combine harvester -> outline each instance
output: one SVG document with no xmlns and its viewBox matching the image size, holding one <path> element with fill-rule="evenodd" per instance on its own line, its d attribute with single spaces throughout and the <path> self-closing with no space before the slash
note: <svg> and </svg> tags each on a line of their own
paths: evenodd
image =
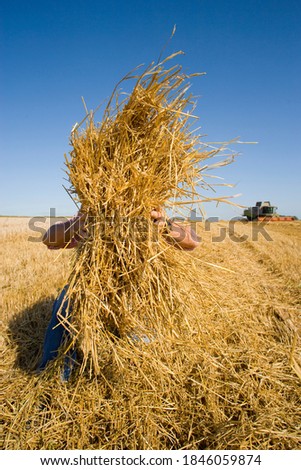
<svg viewBox="0 0 301 470">
<path fill-rule="evenodd" d="M 249 222 L 250 221 L 264 221 L 271 222 L 292 221 L 297 220 L 297 216 L 288 216 L 280 215 L 276 213 L 277 207 L 271 205 L 269 201 L 261 202 L 256 202 L 256 206 L 250 207 L 244 210 L 243 216 L 247 218 Z"/>
</svg>

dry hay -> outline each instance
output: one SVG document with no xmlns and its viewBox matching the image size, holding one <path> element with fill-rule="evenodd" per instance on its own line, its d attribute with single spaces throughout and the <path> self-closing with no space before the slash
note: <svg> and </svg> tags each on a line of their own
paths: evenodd
<svg viewBox="0 0 301 470">
<path fill-rule="evenodd" d="M 296 347 L 289 330 L 281 326 L 281 321 L 258 296 L 263 286 L 255 283 L 258 266 L 240 262 L 241 245 L 228 246 L 228 262 L 221 258 L 221 246 L 205 245 L 191 254 L 180 251 L 167 243 L 165 236 L 154 232 L 148 216 L 152 208 L 167 204 L 172 199 L 197 197 L 194 184 L 202 177 L 202 162 L 213 155 L 198 148 L 198 142 L 189 131 L 190 114 L 185 110 L 190 98 L 186 98 L 186 89 L 170 97 L 187 80 L 178 67 L 166 71 L 161 63 L 141 76 L 127 101 L 113 110 L 109 105 L 100 126 L 90 119 L 85 130 L 73 132 L 71 159 L 67 164 L 73 189 L 88 215 L 88 238 L 81 243 L 72 262 L 72 271 L 69 277 L 69 296 L 72 300 L 72 312 L 66 324 L 79 351 L 78 363 L 69 382 L 61 382 L 62 356 L 53 362 L 42 374 L 28 376 L 28 369 L 36 367 L 37 359 L 33 356 L 24 359 L 21 371 L 15 367 L 16 343 L 20 345 L 23 329 L 37 330 L 36 322 L 41 313 L 41 304 L 26 311 L 19 323 L 17 315 L 9 324 L 9 342 L 4 347 L 3 399 L 4 447 L 8 449 L 93 449 L 204 449 L 288 449 L 300 446 L 300 385 L 291 366 Z M 130 220 L 138 221 L 142 231 L 129 232 Z M 146 334 L 152 341 L 148 343 L 141 340 Z"/>
<path fill-rule="evenodd" d="M 66 161 L 72 189 L 81 203 L 81 210 L 88 215 L 87 235 L 78 248 L 67 295 L 72 305 L 72 313 L 67 321 L 67 326 L 83 356 L 81 372 L 88 366 L 90 373 L 99 374 L 102 368 L 115 357 L 116 363 L 123 367 L 123 357 L 134 353 L 128 339 L 134 337 L 139 343 L 144 338 L 155 339 L 157 351 L 159 345 L 170 350 L 169 338 L 172 342 L 179 335 L 178 331 L 187 329 L 186 311 L 191 311 L 190 294 L 182 290 L 179 280 L 186 275 L 186 265 L 165 236 L 158 233 L 158 226 L 153 224 L 150 218 L 151 210 L 163 207 L 173 199 L 175 205 L 180 200 L 196 198 L 196 184 L 203 188 L 206 184 L 201 176 L 205 161 L 217 152 L 209 152 L 200 147 L 199 139 L 190 130 L 191 112 L 187 109 L 191 99 L 187 92 L 186 77 L 177 65 L 165 71 L 164 62 L 147 69 L 138 79 L 130 96 L 122 103 L 118 104 L 118 92 L 114 93 L 106 110 L 101 124 L 95 125 L 91 117 L 83 132 L 75 130 L 72 135 L 72 146 L 71 159 Z M 116 337 L 126 341 L 119 352 L 120 342 Z M 116 100 L 118 105 L 111 110 L 111 103 Z"/>
</svg>

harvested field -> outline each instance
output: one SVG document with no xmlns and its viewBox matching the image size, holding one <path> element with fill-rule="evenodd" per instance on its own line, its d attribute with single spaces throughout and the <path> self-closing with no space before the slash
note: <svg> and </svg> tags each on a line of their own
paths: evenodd
<svg viewBox="0 0 301 470">
<path fill-rule="evenodd" d="M 132 345 L 137 355 L 119 365 L 114 359 L 100 375 L 90 378 L 88 374 L 75 374 L 69 382 L 61 383 L 59 363 L 38 376 L 34 371 L 40 357 L 44 333 L 55 297 L 66 283 L 70 272 L 71 251 L 49 251 L 39 242 L 28 241 L 29 236 L 37 238 L 39 234 L 28 230 L 28 219 L 0 218 L 1 286 L 1 396 L 2 448 L 7 449 L 301 449 L 301 355 L 300 341 L 301 321 L 300 300 L 301 278 L 301 221 L 264 225 L 221 222 L 209 226 L 199 223 L 197 229 L 202 241 L 199 247 L 190 254 L 174 250 L 174 256 L 181 257 L 187 267 L 187 279 L 179 279 L 179 288 L 187 291 L 187 298 L 194 307 L 186 329 L 164 347 L 159 344 Z M 153 359 L 155 348 L 162 349 L 162 357 Z M 196 271 L 198 277 L 192 285 L 190 278 Z M 189 330 L 189 346 L 184 340 Z M 128 348 L 121 341 L 117 348 Z"/>
</svg>

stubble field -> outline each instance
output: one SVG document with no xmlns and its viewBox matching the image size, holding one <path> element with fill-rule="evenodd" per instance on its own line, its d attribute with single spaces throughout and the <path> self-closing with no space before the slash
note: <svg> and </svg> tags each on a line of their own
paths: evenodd
<svg viewBox="0 0 301 470">
<path fill-rule="evenodd" d="M 1 292 L 1 390 L 3 437 L 2 448 L 7 449 L 181 449 L 301 449 L 301 350 L 300 346 L 301 314 L 300 300 L 301 286 L 301 222 L 273 223 L 266 225 L 220 222 L 209 225 L 199 223 L 197 230 L 202 240 L 195 252 L 175 254 L 186 258 L 188 271 L 192 265 L 198 269 L 200 289 L 191 290 L 191 301 L 199 304 L 199 328 L 190 353 L 185 347 L 185 336 L 179 340 L 177 352 L 166 374 L 170 379 L 144 378 L 142 365 L 152 346 L 133 364 L 126 365 L 122 379 L 104 385 L 99 378 L 79 378 L 63 385 L 58 376 L 34 374 L 42 349 L 43 336 L 50 316 L 53 301 L 68 279 L 72 251 L 48 251 L 39 240 L 39 233 L 28 229 L 29 218 L 1 218 L 0 222 Z"/>
</svg>

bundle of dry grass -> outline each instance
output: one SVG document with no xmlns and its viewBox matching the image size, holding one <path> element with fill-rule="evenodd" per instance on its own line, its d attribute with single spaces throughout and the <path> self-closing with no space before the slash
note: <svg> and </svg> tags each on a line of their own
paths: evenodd
<svg viewBox="0 0 301 470">
<path fill-rule="evenodd" d="M 179 287 L 177 280 L 187 268 L 168 241 L 168 234 L 162 236 L 150 219 L 150 213 L 154 209 L 166 206 L 171 200 L 175 201 L 197 199 L 196 183 L 201 187 L 207 186 L 202 177 L 203 162 L 214 155 L 216 151 L 207 152 L 191 131 L 192 106 L 191 97 L 188 93 L 187 78 L 177 65 L 166 70 L 165 61 L 149 68 L 137 79 L 132 93 L 122 103 L 118 103 L 118 91 L 114 92 L 100 124 L 95 124 L 91 116 L 84 131 L 75 130 L 72 135 L 71 143 L 73 147 L 67 166 L 72 188 L 81 204 L 82 210 L 88 216 L 86 226 L 87 238 L 80 244 L 69 281 L 68 297 L 72 306 L 72 313 L 65 322 L 73 337 L 73 341 L 82 352 L 82 371 L 88 365 L 97 375 L 116 353 L 116 338 L 130 342 L 156 342 L 166 344 L 167 338 L 176 337 L 185 322 L 185 312 L 191 308 L 189 299 Z M 122 350 L 117 362 L 128 354 Z M 114 100 L 117 105 L 112 109 Z"/>
</svg>

